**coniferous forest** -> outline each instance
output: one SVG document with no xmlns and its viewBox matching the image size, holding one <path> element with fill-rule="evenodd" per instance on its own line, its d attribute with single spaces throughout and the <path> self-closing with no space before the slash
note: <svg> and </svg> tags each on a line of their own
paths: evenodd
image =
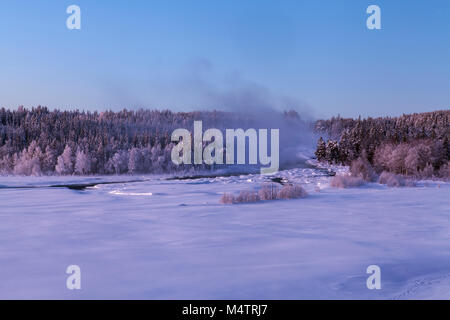
<svg viewBox="0 0 450 320">
<path fill-rule="evenodd" d="M 214 165 L 199 164 L 191 165 L 175 165 L 171 160 L 171 151 L 176 142 L 171 142 L 171 133 L 178 128 L 185 128 L 192 132 L 194 121 L 202 121 L 204 128 L 259 128 L 262 119 L 249 114 L 214 111 L 188 112 L 174 112 L 167 110 L 131 110 L 96 112 L 50 110 L 44 106 L 30 109 L 20 107 L 16 110 L 0 109 L 0 174 L 27 175 L 68 175 L 166 173 L 177 171 L 206 170 L 215 169 Z M 305 127 L 304 122 L 300 120 L 296 112 L 277 113 L 285 127 Z M 286 122 L 288 118 L 294 120 Z"/>
<path fill-rule="evenodd" d="M 37 107 L 30 110 L 21 107 L 13 111 L 0 108 L 0 172 L 4 174 L 25 175 L 64 175 L 113 174 L 160 173 L 183 169 L 183 165 L 178 167 L 173 164 L 170 157 L 172 148 L 171 133 L 175 128 L 191 128 L 194 120 L 202 120 L 209 125 L 219 125 L 219 120 L 232 115 L 215 112 L 205 112 L 175 113 L 171 111 L 156 111 L 142 110 L 134 111 L 124 110 L 117 112 L 90 112 L 49 110 L 45 107 Z M 203 168 L 203 165 L 196 165 L 196 169 Z"/>
<path fill-rule="evenodd" d="M 0 173 L 19 175 L 65 175 L 162 173 L 184 170 L 202 170 L 212 168 L 204 164 L 186 167 L 174 165 L 171 160 L 171 151 L 174 144 L 171 140 L 171 132 L 177 128 L 192 129 L 193 120 L 202 120 L 206 127 L 224 128 L 226 124 L 233 124 L 238 127 L 257 127 L 251 116 L 218 111 L 186 112 L 179 112 L 151 110 L 90 112 L 49 110 L 45 107 L 26 109 L 20 107 L 16 110 L 0 109 Z M 449 110 L 382 118 L 352 119 L 336 117 L 326 120 L 318 120 L 310 126 L 321 136 L 317 144 L 316 155 L 319 161 L 337 164 L 350 165 L 357 160 L 368 164 L 377 172 L 388 172 L 419 177 L 449 177 L 449 165 L 450 151 L 448 142 L 450 137 L 449 123 L 450 112 Z M 303 122 L 291 122 L 291 129 L 304 130 L 305 126 Z M 292 111 L 284 113 L 285 118 L 298 119 L 298 114 Z M 298 139 L 299 134 L 290 139 Z"/>
<path fill-rule="evenodd" d="M 450 169 L 449 165 L 450 153 L 449 143 L 450 133 L 449 126 L 450 110 L 439 111 L 382 118 L 352 119 L 334 117 L 328 120 L 318 120 L 315 124 L 315 130 L 322 135 L 317 144 L 316 155 L 319 161 L 347 165 L 362 163 L 373 168 L 377 173 L 388 172 L 422 178 L 436 177 L 445 178 L 450 178 Z"/>
</svg>

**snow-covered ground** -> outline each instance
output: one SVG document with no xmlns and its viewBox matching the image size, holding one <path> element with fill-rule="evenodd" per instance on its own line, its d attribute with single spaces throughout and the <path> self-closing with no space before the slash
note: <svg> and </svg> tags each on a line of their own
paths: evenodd
<svg viewBox="0 0 450 320">
<path fill-rule="evenodd" d="M 0 298 L 117 299 L 331 299 L 450 298 L 450 183 L 422 182 L 413 188 L 389 188 L 376 184 L 350 189 L 333 189 L 328 186 L 330 178 L 318 170 L 304 168 L 282 171 L 278 175 L 305 186 L 310 195 L 303 199 L 235 205 L 223 205 L 218 202 L 223 193 L 255 188 L 268 178 L 257 175 L 209 178 L 194 180 L 167 180 L 163 177 L 50 177 L 34 178 L 0 177 L 0 186 L 42 186 L 38 188 L 16 189 L 0 188 Z M 82 191 L 63 188 L 49 188 L 44 186 L 59 184 L 142 179 L 144 182 L 101 184 Z M 81 266 L 82 290 L 66 289 L 66 268 L 70 265 Z M 366 286 L 366 267 L 377 264 L 381 269 L 381 290 L 369 290 Z"/>
</svg>

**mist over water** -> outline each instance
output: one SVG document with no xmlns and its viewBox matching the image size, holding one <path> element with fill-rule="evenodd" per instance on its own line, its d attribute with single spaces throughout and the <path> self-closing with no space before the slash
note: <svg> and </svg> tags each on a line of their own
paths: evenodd
<svg viewBox="0 0 450 320">
<path fill-rule="evenodd" d="M 280 169 L 291 167 L 298 165 L 302 165 L 306 157 L 312 156 L 316 141 L 316 136 L 311 128 L 310 122 L 302 119 L 301 115 L 294 111 L 282 112 L 272 109 L 266 109 L 262 112 L 246 113 L 248 112 L 231 111 L 238 119 L 249 119 L 243 122 L 238 120 L 234 123 L 230 122 L 224 124 L 231 128 L 241 128 L 245 130 L 249 128 L 260 129 L 279 129 L 279 153 Z M 270 147 L 270 130 L 268 130 L 268 143 Z"/>
<path fill-rule="evenodd" d="M 209 106 L 207 110 L 215 109 L 222 110 L 232 113 L 237 121 L 224 123 L 229 128 L 280 129 L 280 163 L 281 167 L 289 166 L 293 164 L 299 163 L 299 153 L 308 150 L 313 150 L 316 138 L 309 125 L 313 120 L 312 111 L 306 104 L 298 99 L 277 94 L 267 87 L 254 81 L 247 80 L 238 71 L 221 78 L 217 75 L 211 62 L 207 60 L 200 60 L 192 65 L 191 71 L 187 79 L 192 80 L 185 82 L 187 88 L 200 97 L 204 104 Z"/>
<path fill-rule="evenodd" d="M 123 103 L 129 101 L 128 107 L 136 108 L 143 107 L 147 109 L 168 109 L 174 111 L 200 111 L 198 120 L 203 120 L 203 131 L 215 127 L 222 130 L 225 138 L 225 129 L 250 129 L 279 129 L 280 135 L 280 167 L 293 166 L 300 161 L 298 154 L 313 150 L 317 140 L 310 125 L 314 118 L 314 111 L 306 103 L 295 97 L 283 95 L 256 81 L 247 79 L 243 73 L 237 70 L 222 72 L 211 61 L 205 58 L 197 58 L 190 61 L 174 73 L 166 72 L 154 75 L 147 85 L 146 90 L 140 90 L 127 84 L 110 86 L 112 96 L 120 102 L 123 109 Z M 219 111 L 216 116 L 209 116 L 209 112 Z M 206 116 L 199 116 L 204 111 Z M 270 130 L 268 136 L 270 146 Z"/>
<path fill-rule="evenodd" d="M 263 84 L 248 79 L 239 71 L 221 73 L 209 59 L 200 58 L 191 61 L 176 75 L 172 77 L 162 77 L 152 83 L 152 88 L 157 88 L 159 98 L 154 104 L 163 108 L 171 107 L 170 109 L 174 111 L 187 108 L 193 111 L 221 111 L 229 115 L 224 117 L 220 122 L 220 129 L 234 129 L 241 128 L 245 130 L 249 128 L 258 129 L 279 129 L 280 135 L 280 163 L 281 167 L 294 164 L 299 162 L 298 151 L 313 150 L 315 145 L 316 139 L 310 125 L 314 118 L 312 109 L 304 102 L 299 99 L 275 92 Z M 204 131 L 208 129 L 208 123 L 204 123 Z M 267 137 L 270 139 L 270 130 Z"/>
</svg>

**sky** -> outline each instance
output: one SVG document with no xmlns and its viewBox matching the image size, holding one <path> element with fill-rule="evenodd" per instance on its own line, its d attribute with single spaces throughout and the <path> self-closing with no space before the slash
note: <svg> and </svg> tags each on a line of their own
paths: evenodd
<svg viewBox="0 0 450 320">
<path fill-rule="evenodd" d="M 94 0 L 63 0 L 10 1 L 0 0 L 0 107 L 15 108 L 20 105 L 27 107 L 42 105 L 50 108 L 90 110 L 152 108 L 182 111 L 213 109 L 258 111 L 268 107 L 281 110 L 292 109 L 317 117 L 328 117 L 340 114 L 345 117 L 390 116 L 450 108 L 450 0 L 374 0 L 318 1 L 286 0 L 186 0 L 182 1 Z M 66 27 L 67 7 L 74 4 L 81 8 L 81 30 L 70 30 Z M 378 5 L 381 10 L 381 30 L 369 30 L 366 25 L 368 5 Z"/>
</svg>

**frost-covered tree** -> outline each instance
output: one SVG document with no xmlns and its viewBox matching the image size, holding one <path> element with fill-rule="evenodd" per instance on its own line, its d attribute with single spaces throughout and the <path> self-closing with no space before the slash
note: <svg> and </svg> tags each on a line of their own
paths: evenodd
<svg viewBox="0 0 450 320">
<path fill-rule="evenodd" d="M 60 175 L 63 175 L 68 174 L 69 171 L 68 170 L 65 165 L 64 160 L 62 156 L 59 156 L 57 159 L 57 163 L 55 167 L 55 172 Z"/>
<path fill-rule="evenodd" d="M 213 111 L 209 112 L 173 112 L 166 110 L 130 110 L 95 112 L 50 110 L 39 106 L 31 109 L 20 107 L 15 110 L 0 109 L 0 173 L 31 174 L 73 174 L 77 168 L 75 151 L 82 150 L 90 162 L 90 173 L 94 174 L 171 172 L 183 170 L 205 170 L 215 167 L 204 165 L 175 166 L 170 160 L 171 134 L 176 128 L 185 128 L 191 131 L 194 120 L 202 120 L 204 128 L 259 128 L 262 124 L 254 116 L 237 113 Z M 386 147 L 387 156 L 379 155 L 387 143 L 394 148 L 400 144 L 407 143 L 409 149 L 416 146 L 416 142 L 421 141 L 431 149 L 431 157 L 425 165 L 430 169 L 429 162 L 434 171 L 434 175 L 441 176 L 447 172 L 450 150 L 448 143 L 450 137 L 449 126 L 450 110 L 407 115 L 398 117 L 345 119 L 339 116 L 326 120 L 319 120 L 313 126 L 324 139 L 339 142 L 327 151 L 328 161 L 349 164 L 366 152 L 368 161 L 376 168 L 382 164 L 386 170 L 395 170 L 390 165 L 398 166 L 401 161 L 389 161 L 393 156 Z M 301 132 L 305 125 L 297 114 L 293 112 L 280 113 L 280 119 L 270 119 L 270 124 L 274 120 L 278 128 L 290 128 L 291 132 Z M 408 163 L 409 169 L 402 163 L 403 171 L 410 173 L 415 161 L 422 163 L 420 159 L 415 159 L 411 154 Z M 131 155 L 133 149 L 138 150 L 142 158 Z M 289 134 L 289 141 L 296 141 L 299 137 L 294 138 Z M 426 169 L 421 163 L 418 167 L 421 172 Z M 280 145 L 285 142 L 281 138 Z"/>
<path fill-rule="evenodd" d="M 23 150 L 14 160 L 14 168 L 13 172 L 17 175 L 41 175 L 42 173 L 41 166 L 41 162 L 43 155 L 41 150 L 36 141 L 32 141 L 28 148 Z"/>
<path fill-rule="evenodd" d="M 75 166 L 75 173 L 79 174 L 80 175 L 85 175 L 91 173 L 91 160 L 89 156 L 84 152 L 80 150 L 78 150 L 76 155 Z"/>
<path fill-rule="evenodd" d="M 128 152 L 126 151 L 119 151 L 114 154 L 114 155 L 110 160 L 110 166 L 115 174 L 122 174 L 127 172 L 128 170 L 128 163 L 129 159 Z"/>
<path fill-rule="evenodd" d="M 431 166 L 431 149 L 428 145 L 424 144 L 419 144 L 408 148 L 406 157 L 404 158 L 406 173 L 414 175 L 419 173 L 419 172 L 423 171 L 428 164 Z"/>
<path fill-rule="evenodd" d="M 54 172 L 53 171 L 56 165 L 56 160 L 57 160 L 56 156 L 56 152 L 50 147 L 52 146 L 47 146 L 43 157 L 42 168 L 43 172 L 48 173 Z"/>
<path fill-rule="evenodd" d="M 72 174 L 73 172 L 73 162 L 74 164 L 73 153 L 71 147 L 67 144 L 63 152 L 57 159 L 57 163 L 55 169 L 55 170 L 58 174 L 63 175 Z"/>
<path fill-rule="evenodd" d="M 144 167 L 143 158 L 141 151 L 137 148 L 136 149 L 135 147 L 130 150 L 129 154 L 128 165 L 128 172 L 131 174 L 142 172 Z"/>
</svg>

